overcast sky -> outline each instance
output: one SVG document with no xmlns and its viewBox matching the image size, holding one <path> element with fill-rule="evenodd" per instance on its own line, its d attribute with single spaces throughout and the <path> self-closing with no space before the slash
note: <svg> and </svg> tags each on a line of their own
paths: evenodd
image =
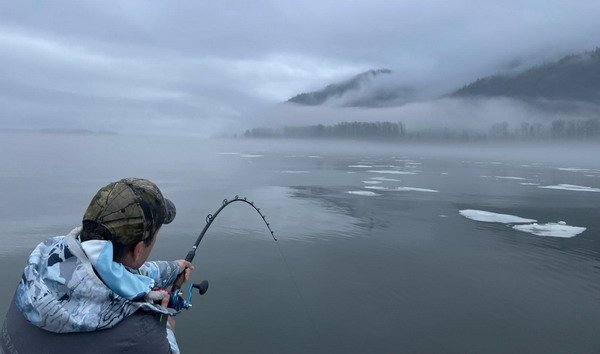
<svg viewBox="0 0 600 354">
<path fill-rule="evenodd" d="M 447 1 L 312 1 L 145 1 L 1 1 L 0 9 L 0 128 L 79 128 L 125 132 L 181 132 L 208 135 L 254 124 L 260 112 L 300 92 L 312 90 L 372 68 L 391 68 L 401 84 L 450 90 L 483 76 L 553 60 L 565 54 L 590 50 L 600 45 L 600 3 L 596 0 L 546 1 Z"/>
</svg>

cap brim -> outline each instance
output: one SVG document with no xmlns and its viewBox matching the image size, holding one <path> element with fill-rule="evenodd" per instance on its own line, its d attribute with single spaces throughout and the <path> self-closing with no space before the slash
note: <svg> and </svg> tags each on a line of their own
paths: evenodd
<svg viewBox="0 0 600 354">
<path fill-rule="evenodd" d="M 167 224 L 171 223 L 174 219 L 176 215 L 176 208 L 173 202 L 168 199 L 165 198 L 165 219 L 163 223 L 163 224 Z"/>
</svg>

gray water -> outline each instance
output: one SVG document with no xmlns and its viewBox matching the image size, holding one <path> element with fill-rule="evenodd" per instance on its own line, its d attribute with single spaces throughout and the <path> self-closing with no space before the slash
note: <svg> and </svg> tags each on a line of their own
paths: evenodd
<svg viewBox="0 0 600 354">
<path fill-rule="evenodd" d="M 239 195 L 254 200 L 268 218 L 280 241 L 273 241 L 255 212 L 241 203 L 225 209 L 204 238 L 196 256 L 194 280 L 208 279 L 211 287 L 205 296 L 195 296 L 193 308 L 177 317 L 176 335 L 184 353 L 289 352 L 347 353 L 352 352 L 403 352 L 418 353 L 515 352 L 577 353 L 600 352 L 600 240 L 599 193 L 544 189 L 526 183 L 545 185 L 568 184 L 600 188 L 599 146 L 460 146 L 392 145 L 344 142 L 203 140 L 184 138 L 26 134 L 0 134 L 0 272 L 3 282 L 0 294 L 0 311 L 5 312 L 30 250 L 49 236 L 65 234 L 78 224 L 90 199 L 102 185 L 129 175 L 154 180 L 178 208 L 177 220 L 162 229 L 151 257 L 155 259 L 182 259 L 204 225 L 205 215 L 214 211 L 223 199 Z M 476 209 L 536 219 L 541 223 L 564 221 L 570 225 L 588 228 L 574 238 L 543 237 L 515 230 L 505 224 L 476 222 L 459 215 L 461 209 Z M 379 196 L 353 195 L 347 191 L 362 191 L 372 177 L 400 179 L 373 186 L 427 188 L 438 192 L 374 190 Z M 366 170 L 398 170 L 415 172 L 409 175 L 372 173 Z M 580 168 L 588 171 L 562 170 L 558 168 Z M 367 165 L 373 168 L 348 167 L 352 165 Z M 518 177 L 524 180 L 497 177 Z"/>
</svg>

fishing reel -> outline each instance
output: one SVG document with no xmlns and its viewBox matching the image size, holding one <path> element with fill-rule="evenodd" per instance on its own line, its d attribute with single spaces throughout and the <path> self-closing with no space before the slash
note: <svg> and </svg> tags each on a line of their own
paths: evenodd
<svg viewBox="0 0 600 354">
<path fill-rule="evenodd" d="M 207 280 L 203 280 L 203 281 L 199 283 L 192 283 L 188 286 L 187 293 L 187 298 L 184 298 L 180 287 L 174 287 L 171 292 L 169 303 L 168 307 L 178 311 L 192 307 L 191 300 L 192 300 L 193 288 L 198 289 L 198 294 L 203 295 L 207 292 L 209 284 Z"/>
</svg>

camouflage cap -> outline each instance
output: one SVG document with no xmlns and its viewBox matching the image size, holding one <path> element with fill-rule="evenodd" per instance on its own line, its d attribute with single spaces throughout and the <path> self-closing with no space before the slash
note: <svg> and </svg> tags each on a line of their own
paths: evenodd
<svg viewBox="0 0 600 354">
<path fill-rule="evenodd" d="M 83 221 L 92 221 L 106 228 L 112 235 L 112 240 L 123 245 L 131 245 L 147 238 L 162 225 L 172 222 L 176 214 L 176 209 L 173 203 L 164 197 L 156 185 L 146 179 L 132 178 L 127 178 L 111 183 L 99 190 L 93 198 L 84 215 Z"/>
</svg>

